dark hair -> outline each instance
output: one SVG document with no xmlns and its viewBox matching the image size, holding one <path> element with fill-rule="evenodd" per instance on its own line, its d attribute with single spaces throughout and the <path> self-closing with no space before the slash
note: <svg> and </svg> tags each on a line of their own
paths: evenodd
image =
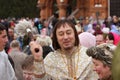
<svg viewBox="0 0 120 80">
<path fill-rule="evenodd" d="M 49 46 L 42 46 L 43 52 L 43 59 L 50 53 L 48 52 L 52 52 L 53 51 L 51 47 Z"/>
<path fill-rule="evenodd" d="M 2 24 L 0 22 L 0 33 L 1 35 L 1 31 L 6 30 L 6 27 Z"/>
<path fill-rule="evenodd" d="M 67 24 L 74 30 L 75 36 L 75 44 L 73 45 L 78 46 L 79 44 L 79 40 L 77 32 L 75 28 L 75 25 L 73 24 L 74 23 L 69 20 L 65 19 L 64 20 L 60 20 L 58 21 L 53 29 L 53 33 L 52 40 L 52 42 L 53 40 L 52 45 L 55 50 L 60 49 L 60 46 L 58 42 L 56 34 L 56 30 L 62 26 L 65 26 Z"/>
<path fill-rule="evenodd" d="M 109 33 L 108 36 L 109 40 L 114 40 L 114 37 L 112 33 Z"/>
<path fill-rule="evenodd" d="M 101 47 L 102 48 L 98 47 L 95 46 L 95 47 L 88 48 L 86 52 L 88 56 L 90 56 L 95 59 L 98 60 L 99 60 L 105 65 L 111 68 L 112 63 L 112 59 L 113 53 L 112 55 L 113 52 L 114 51 L 109 48 L 111 47 L 105 46 L 103 47 L 105 48 Z"/>
</svg>

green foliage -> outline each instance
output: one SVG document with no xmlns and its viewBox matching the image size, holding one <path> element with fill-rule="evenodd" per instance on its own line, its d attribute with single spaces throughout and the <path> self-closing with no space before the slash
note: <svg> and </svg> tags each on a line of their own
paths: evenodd
<svg viewBox="0 0 120 80">
<path fill-rule="evenodd" d="M 0 0 L 0 18 L 15 17 L 17 18 L 22 17 L 28 17 L 32 18 L 35 17 L 39 17 L 39 10 L 36 6 L 37 4 L 37 0 Z"/>
</svg>

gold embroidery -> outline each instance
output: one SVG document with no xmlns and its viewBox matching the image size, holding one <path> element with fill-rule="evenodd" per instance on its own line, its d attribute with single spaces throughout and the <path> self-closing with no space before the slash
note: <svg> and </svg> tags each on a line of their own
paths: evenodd
<svg viewBox="0 0 120 80">
<path fill-rule="evenodd" d="M 67 59 L 67 61 L 65 61 L 65 57 L 62 55 L 66 53 L 64 51 L 60 51 L 61 52 L 61 56 L 68 70 L 68 73 L 70 77 L 72 77 L 74 80 L 77 80 L 77 77 L 76 74 L 78 70 L 79 56 L 80 53 L 79 52 L 80 52 L 80 47 L 75 48 L 71 53 L 72 53 L 71 55 L 66 55 L 66 59 Z M 77 62 L 75 61 L 75 54 L 78 54 L 77 56 L 78 56 L 78 58 L 77 58 Z M 73 61 L 74 61 L 74 62 Z M 75 62 L 76 62 L 76 63 Z"/>
<path fill-rule="evenodd" d="M 34 72 L 33 73 L 37 75 L 40 75 L 45 73 L 44 61 L 43 63 L 43 61 L 39 62 L 34 61 Z"/>
</svg>

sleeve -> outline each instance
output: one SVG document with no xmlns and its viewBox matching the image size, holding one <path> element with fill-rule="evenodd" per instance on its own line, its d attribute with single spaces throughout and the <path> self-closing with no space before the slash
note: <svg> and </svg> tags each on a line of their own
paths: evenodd
<svg viewBox="0 0 120 80">
<path fill-rule="evenodd" d="M 83 80 L 98 80 L 99 79 L 97 74 L 94 70 L 93 72 L 93 65 L 92 60 L 88 65 L 83 73 L 83 76 L 85 76 Z"/>
<path fill-rule="evenodd" d="M 45 70 L 44 63 L 43 59 L 42 59 L 38 61 L 34 60 L 34 72 L 33 72 L 35 77 L 37 78 L 41 78 L 44 77 L 45 73 L 46 74 Z"/>
<path fill-rule="evenodd" d="M 44 65 L 44 63 L 43 59 L 38 61 L 35 60 L 34 63 L 34 73 L 33 71 L 34 76 L 34 80 L 40 80 L 38 79 L 43 80 L 56 80 L 54 77 L 46 73 Z"/>
</svg>

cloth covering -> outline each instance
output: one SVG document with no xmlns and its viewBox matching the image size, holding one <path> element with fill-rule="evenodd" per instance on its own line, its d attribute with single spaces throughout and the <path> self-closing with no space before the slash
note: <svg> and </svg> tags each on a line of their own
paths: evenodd
<svg viewBox="0 0 120 80">
<path fill-rule="evenodd" d="M 11 64 L 10 63 L 8 59 L 8 55 L 6 54 L 4 50 L 2 51 L 0 51 L 0 60 L 1 58 L 0 63 L 0 80 L 17 80 L 15 76 L 15 74 Z"/>
<path fill-rule="evenodd" d="M 50 74 L 51 75 L 59 80 L 73 80 L 73 78 L 69 76 L 71 75 L 69 74 L 68 70 L 68 66 L 66 65 L 67 63 L 68 57 L 65 56 L 65 54 L 61 54 L 61 52 L 59 49 L 54 52 L 49 53 L 44 60 L 45 67 L 46 73 Z M 74 69 L 75 71 L 77 80 L 97 80 L 98 78 L 97 74 L 94 72 L 93 71 L 92 59 L 86 55 L 86 52 L 85 54 L 86 48 L 84 47 L 82 47 L 78 50 L 80 51 L 74 52 L 76 53 L 72 55 L 72 60 L 74 61 L 73 64 L 75 65 L 72 65 L 76 68 Z M 77 65 L 78 67 L 78 68 L 76 67 Z"/>
</svg>

